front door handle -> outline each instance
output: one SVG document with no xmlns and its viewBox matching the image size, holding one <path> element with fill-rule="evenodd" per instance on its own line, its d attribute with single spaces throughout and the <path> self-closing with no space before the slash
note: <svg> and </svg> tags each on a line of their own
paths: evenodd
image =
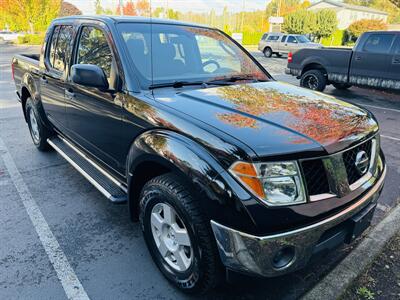
<svg viewBox="0 0 400 300">
<path fill-rule="evenodd" d="M 355 59 L 356 61 L 360 61 L 361 59 L 361 57 L 360 56 L 356 56 Z"/>
<path fill-rule="evenodd" d="M 65 97 L 70 100 L 74 98 L 75 96 L 75 94 L 71 88 L 67 89 L 65 89 Z"/>
</svg>

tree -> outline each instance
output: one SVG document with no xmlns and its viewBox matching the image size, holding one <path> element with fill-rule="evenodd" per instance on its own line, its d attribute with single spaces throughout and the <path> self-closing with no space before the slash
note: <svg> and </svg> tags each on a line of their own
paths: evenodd
<svg viewBox="0 0 400 300">
<path fill-rule="evenodd" d="M 322 9 L 324 10 L 319 10 L 316 14 L 316 26 L 314 30 L 312 30 L 312 33 L 319 39 L 328 37 L 332 35 L 337 29 L 337 25 L 338 23 L 335 11 L 330 9 Z"/>
<path fill-rule="evenodd" d="M 110 15 L 114 14 L 113 10 L 108 8 L 106 8 L 106 9 L 102 7 L 101 2 L 100 0 L 95 0 L 95 11 L 97 15 Z M 119 13 L 119 9 L 117 12 Z"/>
<path fill-rule="evenodd" d="M 133 2 L 132 1 L 128 1 L 130 2 L 124 3 L 126 4 L 122 6 L 122 9 L 123 15 L 134 16 L 138 15 L 137 14 L 136 8 Z M 117 10 L 118 12 L 120 11 L 120 7 L 118 6 Z"/>
<path fill-rule="evenodd" d="M 148 0 L 138 0 L 136 3 L 136 7 L 137 15 L 142 16 L 150 16 L 150 4 Z"/>
<path fill-rule="evenodd" d="M 394 4 L 396 7 L 400 8 L 400 0 L 390 0 L 390 2 Z"/>
<path fill-rule="evenodd" d="M 295 34 L 307 34 L 311 33 L 315 30 L 316 24 L 316 14 L 312 12 L 302 9 L 304 10 L 299 10 L 289 14 L 285 18 L 284 23 L 282 28 L 284 32 Z"/>
<path fill-rule="evenodd" d="M 59 13 L 59 17 L 69 16 L 74 15 L 82 15 L 82 12 L 74 5 L 68 2 L 64 1 L 61 4 L 60 12 Z"/>
<path fill-rule="evenodd" d="M 358 21 L 354 22 L 349 26 L 348 31 L 353 37 L 357 38 L 363 33 L 367 31 L 382 30 L 387 30 L 387 24 L 380 20 L 367 19 L 363 19 Z"/>
<path fill-rule="evenodd" d="M 46 30 L 46 29 L 53 19 L 57 17 L 60 11 L 61 4 L 61 0 L 17 0 L 19 1 L 11 0 L 0 0 L 0 24 L 7 24 L 11 30 L 19 30 L 28 31 L 32 33 Z"/>
</svg>

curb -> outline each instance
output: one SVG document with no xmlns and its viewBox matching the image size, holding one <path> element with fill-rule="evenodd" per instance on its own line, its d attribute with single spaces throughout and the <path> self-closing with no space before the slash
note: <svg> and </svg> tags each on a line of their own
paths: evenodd
<svg viewBox="0 0 400 300">
<path fill-rule="evenodd" d="M 310 291 L 301 299 L 308 300 L 325 299 L 323 300 L 337 299 L 343 294 L 350 285 L 373 261 L 382 251 L 387 242 L 400 230 L 400 205 L 397 205 L 381 222 L 376 225 L 358 246 L 338 265 Z"/>
</svg>

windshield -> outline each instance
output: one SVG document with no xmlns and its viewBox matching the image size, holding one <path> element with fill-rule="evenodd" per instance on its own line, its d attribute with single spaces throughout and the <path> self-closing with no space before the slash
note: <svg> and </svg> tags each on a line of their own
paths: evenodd
<svg viewBox="0 0 400 300">
<path fill-rule="evenodd" d="M 311 42 L 307 37 L 300 35 L 302 36 L 297 36 L 297 40 L 301 43 L 309 43 Z"/>
<path fill-rule="evenodd" d="M 118 29 L 124 41 L 131 59 L 139 75 L 142 87 L 147 88 L 152 85 L 181 81 L 190 82 L 209 81 L 233 77 L 234 76 L 250 78 L 264 81 L 269 79 L 265 73 L 256 65 L 252 59 L 227 37 L 219 31 L 205 28 L 178 25 L 156 24 L 126 23 L 119 23 Z"/>
</svg>

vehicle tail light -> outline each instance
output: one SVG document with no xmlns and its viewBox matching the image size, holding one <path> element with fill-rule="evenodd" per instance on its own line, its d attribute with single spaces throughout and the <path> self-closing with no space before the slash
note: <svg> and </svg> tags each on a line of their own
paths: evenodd
<svg viewBox="0 0 400 300">
<path fill-rule="evenodd" d="M 289 52 L 288 55 L 288 63 L 291 63 L 293 60 L 293 56 L 292 52 Z"/>
<path fill-rule="evenodd" d="M 14 65 L 12 62 L 11 66 L 12 78 L 14 81 Z"/>
</svg>

